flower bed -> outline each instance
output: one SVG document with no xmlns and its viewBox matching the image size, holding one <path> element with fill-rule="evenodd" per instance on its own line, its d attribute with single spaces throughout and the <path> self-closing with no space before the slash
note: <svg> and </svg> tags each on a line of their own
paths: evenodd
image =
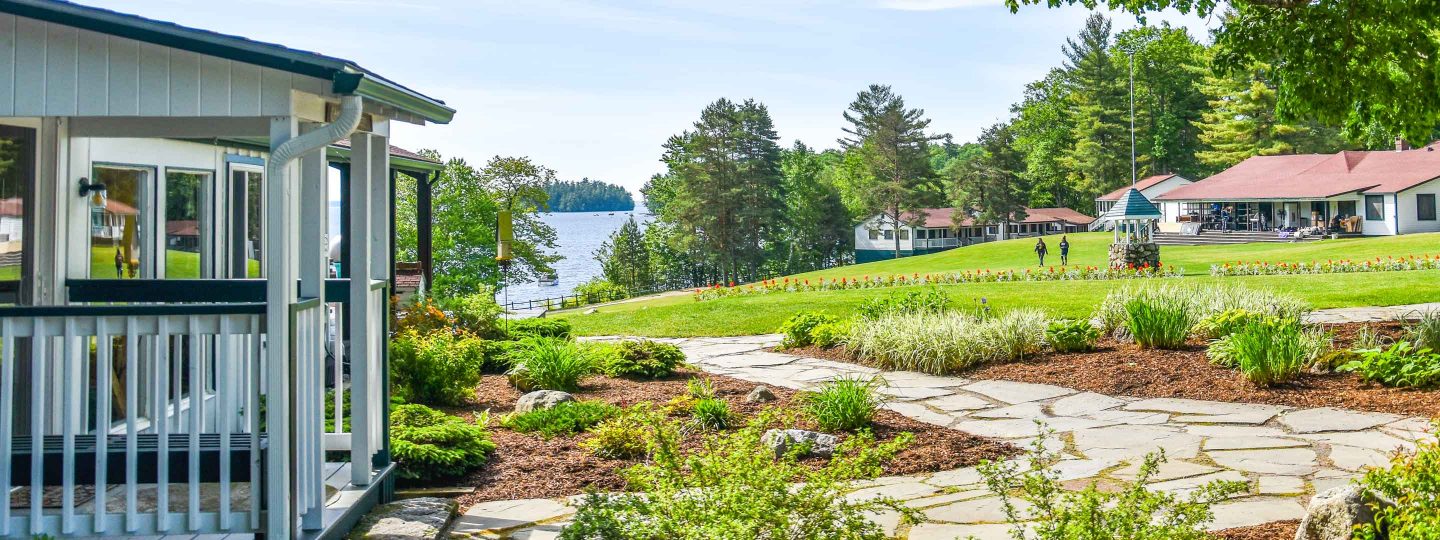
<svg viewBox="0 0 1440 540">
<path fill-rule="evenodd" d="M 1132 279 L 1171 277 L 1184 276 L 1184 268 L 1160 265 L 1156 267 L 1147 267 L 1116 269 L 1094 266 L 1048 267 L 1042 270 L 1028 268 L 1021 270 L 986 270 L 887 276 L 863 276 L 859 278 L 807 279 L 788 278 L 765 280 L 755 283 L 739 285 L 732 283 L 728 285 L 715 284 L 707 288 L 696 288 L 693 293 L 696 300 L 709 300 L 731 296 L 752 295 L 786 292 L 800 292 L 865 289 L 921 285 L 943 285 L 975 283 Z"/>
<path fill-rule="evenodd" d="M 1401 257 L 1387 257 L 1356 261 L 1348 259 L 1304 262 L 1266 262 L 1262 261 L 1248 262 L 1241 261 L 1211 265 L 1210 275 L 1214 276 L 1298 275 L 1307 274 L 1329 274 L 1440 269 L 1440 255 L 1403 256 Z"/>
</svg>

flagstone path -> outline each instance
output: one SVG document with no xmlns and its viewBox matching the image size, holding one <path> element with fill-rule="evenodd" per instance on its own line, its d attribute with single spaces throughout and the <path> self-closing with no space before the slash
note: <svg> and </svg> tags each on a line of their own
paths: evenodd
<svg viewBox="0 0 1440 540">
<path fill-rule="evenodd" d="M 1408 320 L 1416 320 L 1423 314 L 1433 312 L 1440 313 L 1440 302 L 1389 306 L 1369 306 L 1325 309 L 1314 311 L 1306 315 L 1306 322 L 1318 323 L 1384 322 L 1401 319 Z"/>
<path fill-rule="evenodd" d="M 778 335 L 717 338 L 669 339 L 685 351 L 688 361 L 710 372 L 775 386 L 802 389 L 842 376 L 880 374 L 887 383 L 888 408 L 914 419 L 1027 446 L 1040 432 L 1036 419 L 1056 434 L 1046 441 L 1064 457 L 1054 468 L 1067 486 L 1134 480 L 1142 456 L 1163 448 L 1169 459 L 1150 480 L 1152 489 L 1186 493 L 1213 480 L 1248 481 L 1249 493 L 1216 505 L 1213 530 L 1302 517 L 1310 496 L 1358 477 L 1364 467 L 1385 464 L 1389 451 L 1414 448 L 1414 441 L 1427 436 L 1428 422 L 1421 418 L 1326 408 L 1304 409 L 1272 405 L 1110 396 L 1049 385 L 935 376 L 910 372 L 884 372 L 857 365 L 766 351 L 779 339 Z M 1007 538 L 1008 527 L 997 497 L 986 488 L 974 467 L 927 474 L 887 477 L 858 485 L 851 497 L 892 496 L 924 512 L 929 521 L 915 526 L 900 525 L 896 515 L 874 515 L 874 519 L 901 539 Z M 457 521 L 455 536 L 528 540 L 555 538 L 573 511 L 566 499 L 489 502 L 472 507 Z"/>
</svg>

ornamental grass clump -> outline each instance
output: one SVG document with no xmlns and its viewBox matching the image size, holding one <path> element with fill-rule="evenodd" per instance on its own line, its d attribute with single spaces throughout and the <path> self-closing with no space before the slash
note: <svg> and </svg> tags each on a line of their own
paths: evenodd
<svg viewBox="0 0 1440 540">
<path fill-rule="evenodd" d="M 817 390 L 802 395 L 804 410 L 823 431 L 831 432 L 840 431 L 853 431 L 869 426 L 884 401 L 878 391 L 885 384 L 883 379 L 854 376 L 835 379 L 820 386 Z"/>
<path fill-rule="evenodd" d="M 487 460 L 487 455 L 496 448 L 487 431 L 488 414 L 482 413 L 477 422 L 471 423 L 420 404 L 403 404 L 395 407 L 391 412 L 390 425 L 392 455 L 397 465 L 397 473 L 400 478 L 425 481 L 443 478 L 459 477 L 483 465 Z"/>
<path fill-rule="evenodd" d="M 865 362 L 883 369 L 919 371 L 934 374 L 947 374 L 984 363 L 1016 361 L 1040 351 L 1043 345 L 1047 319 L 1042 311 L 1021 309 L 984 317 L 968 313 L 950 311 L 939 313 L 899 313 L 854 323 L 845 341 L 847 350 Z"/>
<path fill-rule="evenodd" d="M 1055 351 L 1060 353 L 1083 352 L 1094 351 L 1100 332 L 1087 320 L 1058 320 L 1048 323 L 1045 333 L 1045 339 Z"/>
<path fill-rule="evenodd" d="M 1147 298 L 1135 298 L 1125 303 L 1125 324 L 1136 343 L 1143 348 L 1164 349 L 1178 349 L 1184 346 L 1195 318 L 1192 308 L 1187 302 L 1173 297 L 1158 296 Z"/>
<path fill-rule="evenodd" d="M 1260 386 L 1268 386 L 1293 379 L 1315 358 L 1319 356 L 1298 320 L 1271 317 L 1261 321 L 1250 323 L 1212 343 L 1210 349 L 1211 361 L 1217 364 L 1236 368 L 1251 382 Z"/>
<path fill-rule="evenodd" d="M 1014 538 L 1043 540 L 1124 539 L 1209 540 L 1206 524 L 1213 520 L 1211 505 L 1246 491 L 1249 487 L 1244 482 L 1216 480 L 1199 487 L 1183 498 L 1171 492 L 1146 488 L 1165 459 L 1163 451 L 1145 455 L 1136 479 L 1118 490 L 1101 489 L 1094 482 L 1079 491 L 1067 489 L 1062 485 L 1059 475 L 1051 466 L 1059 461 L 1058 453 L 1046 449 L 1044 444 L 1049 435 L 1043 434 L 1032 443 L 1027 466 L 1023 468 L 1018 461 L 985 461 L 978 468 L 988 487 L 999 496 Z"/>
<path fill-rule="evenodd" d="M 759 415 L 741 429 L 706 435 L 699 448 L 682 447 L 681 427 L 658 417 L 650 419 L 653 431 L 650 461 L 622 470 L 628 491 L 617 493 L 589 493 L 579 503 L 571 523 L 559 534 L 562 540 L 749 539 L 797 539 L 884 540 L 887 532 L 866 515 L 896 512 L 904 523 L 920 522 L 924 515 L 890 497 L 855 500 L 846 497 L 854 482 L 876 478 L 888 462 L 913 439 L 907 433 L 881 444 L 865 433 L 853 434 L 838 446 L 832 459 L 818 466 L 799 462 L 800 446 L 777 459 L 773 449 L 761 441 L 763 433 L 778 422 L 773 410 Z"/>
<path fill-rule="evenodd" d="M 1428 348 L 1432 350 L 1440 350 L 1440 312 L 1434 311 L 1421 312 L 1420 319 L 1406 330 L 1406 338 L 1420 348 Z"/>
<path fill-rule="evenodd" d="M 521 391 L 546 390 L 555 390 L 571 392 L 578 390 L 580 380 L 594 372 L 596 367 L 594 357 L 584 351 L 575 343 L 558 338 L 532 338 L 526 340 L 519 350 L 510 353 L 514 364 L 508 373 L 511 384 Z"/>
<path fill-rule="evenodd" d="M 1225 285 L 1192 285 L 1167 283 L 1160 285 L 1132 286 L 1122 287 L 1111 291 L 1096 309 L 1094 318 L 1099 321 L 1103 332 L 1110 333 L 1126 324 L 1128 316 L 1127 305 L 1134 300 L 1185 304 L 1197 322 L 1210 316 L 1230 310 L 1237 309 L 1285 318 L 1300 318 L 1310 311 L 1309 304 L 1291 296 L 1267 290 Z"/>
<path fill-rule="evenodd" d="M 728 402 L 722 399 L 712 397 L 708 398 L 697 399 L 690 408 L 691 420 L 694 425 L 702 429 L 711 430 L 720 430 L 728 428 L 732 423 L 734 416 L 729 407 Z"/>
<path fill-rule="evenodd" d="M 1207 340 L 1219 339 L 1229 335 L 1254 322 L 1262 321 L 1269 315 L 1249 311 L 1242 308 L 1233 308 L 1222 312 L 1204 316 L 1196 323 L 1190 332 L 1196 337 Z"/>
</svg>

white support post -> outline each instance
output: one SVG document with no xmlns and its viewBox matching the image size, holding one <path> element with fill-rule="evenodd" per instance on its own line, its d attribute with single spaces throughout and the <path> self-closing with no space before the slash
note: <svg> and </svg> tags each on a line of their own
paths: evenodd
<svg viewBox="0 0 1440 540">
<path fill-rule="evenodd" d="M 286 167 L 277 174 L 269 174 L 266 179 L 266 264 L 267 290 L 265 368 L 266 397 L 267 469 L 265 474 L 264 495 L 266 502 L 266 532 L 268 538 L 287 539 L 294 536 L 292 502 L 295 498 L 291 478 L 293 458 L 290 436 L 293 421 L 290 409 L 290 363 L 291 347 L 290 309 L 296 300 L 293 229 L 298 219 L 296 202 L 300 194 L 294 189 L 295 183 L 290 181 L 292 167 Z M 297 135 L 298 126 L 294 117 L 276 117 L 270 121 L 270 152 Z"/>
<path fill-rule="evenodd" d="M 351 156 L 349 182 L 349 238 L 345 239 L 349 246 L 349 258 L 342 263 L 350 282 L 348 310 L 345 318 L 350 321 L 351 395 L 351 483 L 358 486 L 369 485 L 371 475 L 371 460 L 375 450 L 371 444 L 371 409 L 368 399 L 372 384 L 369 367 L 380 351 L 374 350 L 373 327 L 370 323 L 372 303 L 369 287 L 374 259 L 372 235 L 372 204 L 373 184 L 384 184 L 372 166 L 374 152 L 384 154 L 387 150 L 379 138 L 367 133 L 357 132 L 351 135 Z"/>
<path fill-rule="evenodd" d="M 308 310 L 300 316 L 309 321 L 298 324 L 313 331 L 323 328 L 323 297 L 328 255 L 324 240 L 328 220 L 327 159 L 323 147 L 301 157 L 300 208 L 300 240 L 299 244 L 300 295 L 307 298 L 321 298 L 321 308 Z M 323 471 L 323 378 L 324 342 L 319 339 L 305 339 L 296 345 L 310 350 L 297 352 L 296 358 L 306 360 L 310 365 L 298 365 L 294 369 L 305 372 L 306 376 L 296 378 L 308 385 L 296 393 L 305 403 L 297 405 L 297 410 L 305 415 L 297 420 L 308 426 L 302 432 L 307 440 L 297 447 L 306 450 L 298 459 L 306 463 L 300 468 L 311 473 L 301 478 L 299 489 L 309 506 L 301 508 L 302 527 L 307 530 L 322 529 L 325 487 Z"/>
</svg>

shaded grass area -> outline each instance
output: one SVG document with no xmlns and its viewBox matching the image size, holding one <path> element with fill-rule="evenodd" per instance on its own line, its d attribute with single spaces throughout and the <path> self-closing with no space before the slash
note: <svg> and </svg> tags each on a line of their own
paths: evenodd
<svg viewBox="0 0 1440 540">
<path fill-rule="evenodd" d="M 600 307 L 594 314 L 571 311 L 552 315 L 570 319 L 578 335 L 628 335 L 666 337 L 749 335 L 775 332 L 784 320 L 797 312 L 813 310 L 844 317 L 867 300 L 901 289 L 893 288 L 763 294 L 698 302 L 686 294 Z M 1222 277 L 1197 276 L 1162 280 L 1167 283 L 1206 284 L 1228 284 L 1274 290 L 1303 298 L 1318 309 L 1355 306 L 1392 305 L 1440 301 L 1440 287 L 1434 286 L 1440 278 L 1440 270 L 1352 274 Z M 942 286 L 961 309 L 983 297 L 997 310 L 1027 307 L 1044 309 L 1054 316 L 1070 318 L 1087 317 L 1112 288 L 1160 281 L 1107 280 L 1099 281 L 977 283 Z"/>
</svg>

